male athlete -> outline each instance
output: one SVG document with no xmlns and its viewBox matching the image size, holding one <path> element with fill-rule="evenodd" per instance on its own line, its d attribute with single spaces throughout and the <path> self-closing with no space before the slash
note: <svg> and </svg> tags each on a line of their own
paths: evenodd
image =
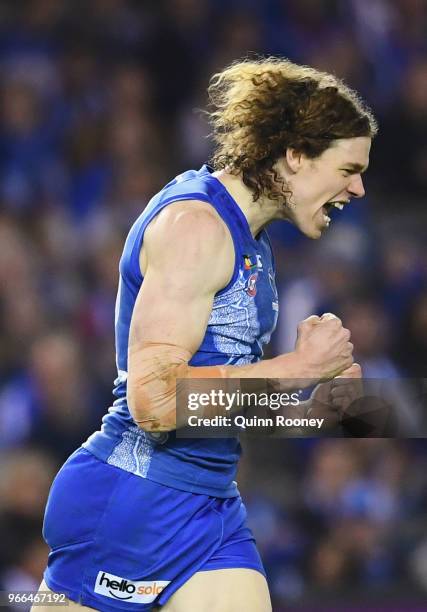
<svg viewBox="0 0 427 612">
<path fill-rule="evenodd" d="M 275 327 L 278 311 L 273 258 L 265 228 L 274 218 L 293 222 L 308 238 L 319 239 L 330 223 L 329 211 L 365 194 L 361 176 L 368 165 L 371 142 L 377 128 L 372 114 L 355 93 L 333 76 L 280 59 L 237 62 L 214 78 L 209 89 L 213 107 L 211 118 L 216 146 L 211 167 L 188 171 L 175 178 L 152 200 L 130 230 L 121 259 L 115 323 L 118 376 L 113 390 L 117 399 L 104 418 L 101 430 L 93 434 L 66 462 L 53 483 L 46 510 L 44 536 L 51 550 L 41 590 L 65 594 L 72 610 L 90 608 L 108 612 L 158 610 L 166 612 L 269 612 L 271 606 L 264 569 L 246 520 L 246 512 L 234 480 L 240 451 L 238 439 L 181 439 L 176 434 L 176 380 L 202 378 L 264 378 L 327 381 L 354 370 L 350 334 L 334 315 L 312 316 L 299 325 L 295 351 L 262 361 L 262 349 Z"/>
</svg>

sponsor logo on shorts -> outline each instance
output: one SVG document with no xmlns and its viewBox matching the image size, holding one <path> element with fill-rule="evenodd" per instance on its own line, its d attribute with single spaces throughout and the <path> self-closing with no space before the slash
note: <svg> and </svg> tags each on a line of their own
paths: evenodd
<svg viewBox="0 0 427 612">
<path fill-rule="evenodd" d="M 125 578 L 110 574 L 104 571 L 99 571 L 96 579 L 94 592 L 115 599 L 132 603 L 152 603 L 156 598 L 170 582 L 162 580 L 148 581 L 133 581 Z"/>
</svg>

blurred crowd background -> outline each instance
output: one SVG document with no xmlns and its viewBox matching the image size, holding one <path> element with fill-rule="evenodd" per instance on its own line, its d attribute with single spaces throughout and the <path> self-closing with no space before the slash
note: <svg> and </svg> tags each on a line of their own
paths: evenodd
<svg viewBox="0 0 427 612">
<path fill-rule="evenodd" d="M 380 126 L 366 179 L 367 198 L 336 214 L 328 234 L 318 242 L 310 242 L 284 223 L 273 226 L 281 305 L 280 323 L 270 353 L 292 350 L 297 322 L 309 314 L 331 311 L 341 316 L 352 332 L 357 357 L 368 376 L 380 378 L 427 377 L 427 2 L 421 0 L 160 0 L 13 0 L 0 2 L 0 384 L 0 590 L 33 589 L 38 586 L 48 553 L 40 535 L 45 501 L 52 478 L 63 461 L 97 427 L 110 402 L 114 371 L 113 324 L 118 262 L 126 233 L 153 194 L 175 175 L 208 160 L 211 148 L 203 109 L 209 75 L 248 53 L 281 55 L 337 74 L 361 93 L 376 112 Z M 427 445 L 424 440 L 326 439 L 251 441 L 241 465 L 240 484 L 270 580 L 275 612 L 294 609 L 340 611 L 351 601 L 356 609 L 410 610 L 411 601 L 427 610 Z"/>
</svg>

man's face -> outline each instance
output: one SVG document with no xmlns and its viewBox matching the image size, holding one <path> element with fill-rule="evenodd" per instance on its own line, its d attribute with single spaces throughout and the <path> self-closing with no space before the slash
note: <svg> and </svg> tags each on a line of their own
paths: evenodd
<svg viewBox="0 0 427 612">
<path fill-rule="evenodd" d="M 292 192 L 287 213 L 288 218 L 307 236 L 314 239 L 318 239 L 330 223 L 329 210 L 333 207 L 332 202 L 345 206 L 354 197 L 363 197 L 365 193 L 361 175 L 368 167 L 371 138 L 367 137 L 357 137 L 337 140 L 316 159 L 310 159 L 292 150 L 287 150 L 286 156 L 278 161 L 277 168 Z"/>
</svg>

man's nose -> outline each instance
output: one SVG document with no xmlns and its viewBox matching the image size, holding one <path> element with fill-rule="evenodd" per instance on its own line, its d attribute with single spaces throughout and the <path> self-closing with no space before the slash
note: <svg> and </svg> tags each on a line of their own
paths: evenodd
<svg viewBox="0 0 427 612">
<path fill-rule="evenodd" d="M 352 180 L 348 188 L 349 193 L 354 197 L 359 198 L 364 196 L 365 195 L 365 191 L 362 178 L 360 174 L 356 174 L 358 175 L 353 175 Z"/>
</svg>

